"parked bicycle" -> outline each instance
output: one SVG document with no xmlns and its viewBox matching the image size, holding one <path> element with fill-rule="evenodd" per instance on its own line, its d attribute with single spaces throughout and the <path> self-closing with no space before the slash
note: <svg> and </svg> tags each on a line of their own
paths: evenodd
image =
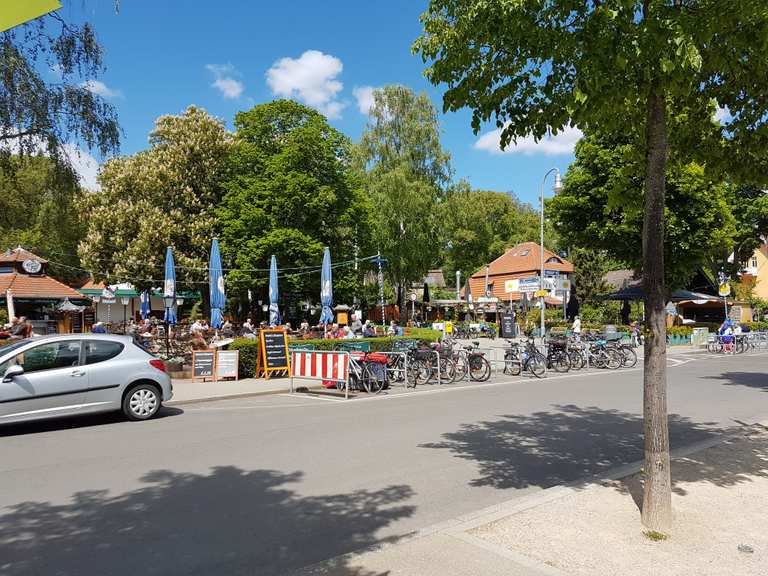
<svg viewBox="0 0 768 576">
<path fill-rule="evenodd" d="M 539 379 L 546 373 L 546 358 L 536 347 L 533 338 L 529 337 L 522 347 L 516 342 L 506 340 L 510 347 L 506 350 L 504 360 L 504 373 L 514 375 L 519 375 L 523 372 L 528 371 Z"/>
</svg>

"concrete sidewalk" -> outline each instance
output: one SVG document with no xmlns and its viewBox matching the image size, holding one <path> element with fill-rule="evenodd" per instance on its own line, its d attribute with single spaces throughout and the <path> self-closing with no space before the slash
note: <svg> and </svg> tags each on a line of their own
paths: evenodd
<svg viewBox="0 0 768 576">
<path fill-rule="evenodd" d="M 247 378 L 234 381 L 223 381 L 211 382 L 193 381 L 189 379 L 173 379 L 173 399 L 165 405 L 187 404 L 215 400 L 229 399 L 290 392 L 290 378 L 282 377 L 273 377 L 269 379 L 259 378 Z M 304 381 L 297 378 L 294 382 L 295 387 L 303 386 L 312 389 L 321 387 L 319 381 Z"/>
</svg>

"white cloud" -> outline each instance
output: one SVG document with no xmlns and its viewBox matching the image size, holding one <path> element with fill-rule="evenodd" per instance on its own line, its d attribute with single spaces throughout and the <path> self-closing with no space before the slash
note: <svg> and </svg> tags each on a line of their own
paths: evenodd
<svg viewBox="0 0 768 576">
<path fill-rule="evenodd" d="M 518 138 L 517 142 L 510 142 L 503 151 L 500 146 L 500 137 L 503 129 L 496 129 L 482 135 L 474 144 L 475 149 L 488 151 L 493 154 L 511 154 L 520 153 L 526 155 L 543 154 L 548 156 L 573 154 L 575 144 L 582 138 L 583 134 L 578 128 L 568 127 L 554 135 L 548 135 L 537 142 L 530 136 Z"/>
<path fill-rule="evenodd" d="M 732 114 L 727 106 L 723 107 L 718 106 L 714 116 L 714 120 L 722 125 L 728 124 L 732 119 Z"/>
<path fill-rule="evenodd" d="M 274 95 L 289 98 L 297 98 L 309 106 L 318 110 L 331 119 L 339 119 L 346 103 L 337 100 L 337 95 L 343 89 L 343 84 L 335 78 L 342 72 L 343 65 L 340 59 L 316 50 L 307 50 L 297 59 L 286 57 L 276 61 L 266 73 L 267 84 Z"/>
<path fill-rule="evenodd" d="M 211 86 L 219 90 L 224 98 L 229 99 L 238 99 L 242 94 L 244 90 L 244 86 L 242 82 L 234 78 L 241 75 L 232 64 L 206 64 L 206 69 L 213 75 L 214 79 Z"/>
<path fill-rule="evenodd" d="M 106 98 L 122 98 L 123 96 L 122 91 L 110 88 L 103 82 L 91 79 L 83 82 L 79 85 L 96 95 Z"/>
<path fill-rule="evenodd" d="M 369 86 L 361 86 L 353 88 L 353 94 L 356 98 L 359 110 L 363 114 L 368 115 L 374 103 L 374 97 L 373 92 L 377 88 Z"/>
<path fill-rule="evenodd" d="M 94 156 L 72 144 L 63 144 L 62 148 L 69 160 L 74 170 L 78 174 L 81 186 L 92 191 L 98 191 L 100 188 L 97 179 L 99 168 L 99 163 Z"/>
</svg>

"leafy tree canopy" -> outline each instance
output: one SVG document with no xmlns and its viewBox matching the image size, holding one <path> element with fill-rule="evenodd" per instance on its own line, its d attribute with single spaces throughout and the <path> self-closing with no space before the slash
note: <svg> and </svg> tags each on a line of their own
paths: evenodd
<svg viewBox="0 0 768 576">
<path fill-rule="evenodd" d="M 228 160 L 228 174 L 224 183 L 226 192 L 217 213 L 221 223 L 223 252 L 231 258 L 235 268 L 228 279 L 241 289 L 258 286 L 266 295 L 270 255 L 276 255 L 279 268 L 320 267 L 324 245 L 329 247 L 334 261 L 353 259 L 356 247 L 360 255 L 368 255 L 368 213 L 366 200 L 357 181 L 350 172 L 350 140 L 330 126 L 324 116 L 312 109 L 289 100 L 276 100 L 237 114 L 235 121 L 236 131 L 233 148 Z M 280 288 L 315 300 L 319 299 L 319 272 L 297 273 L 285 270 Z M 350 299 L 359 279 L 351 268 L 334 270 L 334 292 L 337 299 Z"/>
<path fill-rule="evenodd" d="M 76 206 L 82 193 L 73 177 L 65 178 L 53 159 L 41 156 L 29 157 L 11 156 L 0 167 L 0 250 L 20 245 L 62 265 L 52 263 L 49 268 L 50 274 L 66 282 L 75 281 L 84 275 L 78 270 L 77 245 L 83 233 L 83 221 Z"/>
<path fill-rule="evenodd" d="M 569 168 L 562 191 L 548 202 L 548 212 L 564 241 L 570 245 L 600 250 L 636 269 L 641 268 L 642 256 L 643 200 L 643 165 L 628 141 L 590 135 L 577 144 L 575 161 Z M 732 247 L 737 225 L 729 204 L 730 190 L 723 182 L 711 179 L 702 166 L 694 162 L 685 163 L 672 156 L 667 171 L 667 198 L 665 214 L 665 242 L 666 284 L 669 290 L 682 287 L 699 267 L 706 266 Z"/>
<path fill-rule="evenodd" d="M 451 177 L 449 156 L 440 145 L 440 132 L 436 111 L 426 94 L 416 95 L 411 89 L 401 86 L 387 86 L 374 91 L 374 103 L 369 113 L 368 124 L 356 149 L 357 168 L 364 174 L 363 180 L 373 211 L 373 245 L 388 259 L 387 272 L 395 286 L 406 287 L 410 282 L 419 281 L 438 258 L 439 246 L 439 206 Z M 402 299 L 406 290 L 400 290 Z"/>
<path fill-rule="evenodd" d="M 114 107 L 89 89 L 90 83 L 103 71 L 102 49 L 98 43 L 93 28 L 87 22 L 81 25 L 66 22 L 54 12 L 42 17 L 0 33 L 0 151 L 0 161 L 4 161 L 6 171 L 15 165 L 8 160 L 13 155 L 25 155 L 43 153 L 55 159 L 57 168 L 68 168 L 71 173 L 70 161 L 63 147 L 65 143 L 82 144 L 105 155 L 117 151 L 119 144 L 119 128 Z M 50 80 L 52 70 L 58 77 Z"/>
<path fill-rule="evenodd" d="M 463 181 L 451 187 L 441 207 L 441 229 L 445 246 L 443 268 L 447 278 L 452 278 L 458 269 L 466 278 L 489 262 L 500 256 L 506 249 L 522 242 L 531 241 L 538 242 L 540 235 L 540 219 L 538 211 L 516 199 L 513 195 L 495 191 L 473 190 Z M 553 250 L 557 245 L 551 225 L 547 220 L 545 230 L 545 245 Z"/>
<path fill-rule="evenodd" d="M 208 256 L 211 240 L 218 232 L 214 208 L 222 196 L 221 182 L 230 145 L 230 138 L 222 122 L 212 117 L 202 109 L 191 106 L 181 114 L 160 116 L 149 139 L 151 148 L 131 156 L 116 158 L 105 163 L 100 174 L 101 192 L 86 195 L 83 208 L 89 215 L 86 235 L 78 249 L 85 267 L 93 273 L 96 279 L 111 282 L 130 281 L 140 288 L 156 287 L 162 284 L 165 246 L 173 246 L 179 286 L 198 289 L 207 281 Z M 201 290 L 205 299 L 208 290 Z"/>
</svg>

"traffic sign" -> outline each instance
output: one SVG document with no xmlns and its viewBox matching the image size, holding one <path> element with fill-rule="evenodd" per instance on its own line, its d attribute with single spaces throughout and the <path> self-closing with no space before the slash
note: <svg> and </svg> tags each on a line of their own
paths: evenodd
<svg viewBox="0 0 768 576">
<path fill-rule="evenodd" d="M 731 289 L 730 285 L 727 281 L 720 284 L 718 292 L 721 297 L 726 297 L 730 295 L 731 293 Z"/>
<path fill-rule="evenodd" d="M 535 297 L 546 297 L 549 293 L 549 291 L 547 290 L 536 290 L 534 294 Z"/>
</svg>

